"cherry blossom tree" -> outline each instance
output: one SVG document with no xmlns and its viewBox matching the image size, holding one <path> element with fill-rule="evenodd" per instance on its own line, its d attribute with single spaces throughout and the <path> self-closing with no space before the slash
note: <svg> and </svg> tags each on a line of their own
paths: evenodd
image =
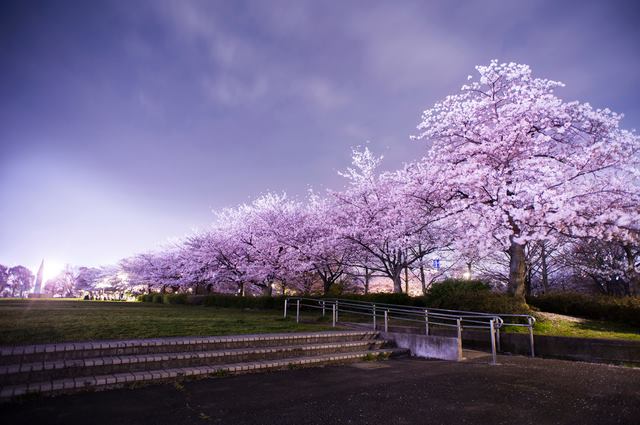
<svg viewBox="0 0 640 425">
<path fill-rule="evenodd" d="M 189 264 L 192 273 L 206 275 L 208 282 L 207 287 L 209 291 L 236 293 L 241 296 L 245 296 L 247 289 L 246 264 L 251 261 L 249 254 L 236 232 L 231 223 L 218 224 L 206 232 L 198 233 L 187 238 L 185 244 L 191 256 Z"/>
<path fill-rule="evenodd" d="M 144 285 L 149 293 L 153 289 L 157 289 L 164 294 L 169 287 L 173 292 L 177 292 L 191 281 L 184 273 L 184 260 L 180 255 L 179 249 L 174 248 L 145 253 L 122 260 L 120 264 L 121 270 L 125 272 L 131 286 Z"/>
<path fill-rule="evenodd" d="M 308 270 L 309 265 L 294 242 L 297 238 L 297 234 L 304 225 L 304 216 L 300 203 L 287 199 L 285 194 L 281 195 L 269 193 L 258 198 L 251 205 L 243 205 L 234 212 L 242 219 L 237 237 L 247 253 L 247 258 L 251 259 L 244 266 L 247 277 L 254 285 L 260 287 L 265 295 L 271 295 L 275 283 L 279 283 L 284 291 L 288 285 L 295 284 L 295 276 Z"/>
<path fill-rule="evenodd" d="M 9 268 L 7 281 L 10 295 L 13 296 L 24 297 L 32 289 L 34 282 L 34 275 L 29 269 L 21 265 L 19 265 Z"/>
<path fill-rule="evenodd" d="M 77 272 L 75 277 L 74 290 L 80 293 L 83 291 L 90 293 L 92 292 L 99 280 L 103 277 L 104 271 L 103 269 L 94 267 L 86 267 L 82 266 L 77 268 Z"/>
<path fill-rule="evenodd" d="M 493 61 L 487 66 L 477 66 L 480 79 L 463 86 L 460 93 L 449 96 L 423 113 L 417 138 L 429 141 L 431 147 L 423 162 L 450 199 L 449 210 L 455 211 L 457 231 L 465 245 L 481 253 L 500 249 L 509 253 L 509 293 L 523 299 L 525 291 L 525 246 L 529 241 L 551 240 L 563 236 L 574 238 L 592 238 L 633 243 L 638 241 L 640 217 L 638 207 L 640 203 L 638 153 L 640 145 L 638 136 L 619 127 L 622 116 L 605 109 L 595 109 L 587 103 L 565 102 L 554 94 L 554 90 L 564 84 L 555 81 L 533 77 L 529 66 L 512 63 L 503 64 Z M 633 286 L 637 292 L 637 278 Z"/>
<path fill-rule="evenodd" d="M 306 204 L 287 199 L 286 195 L 267 194 L 250 203 L 234 208 L 228 208 L 218 212 L 215 224 L 209 231 L 193 235 L 186 240 L 187 254 L 192 263 L 191 267 L 215 271 L 214 281 L 219 285 L 222 281 L 233 282 L 238 286 L 237 292 L 243 294 L 247 285 L 269 295 L 277 285 L 283 294 L 286 290 L 305 293 L 312 291 L 318 280 L 322 282 L 322 291 L 326 293 L 344 274 L 351 247 L 336 235 L 327 220 L 334 206 L 328 204 L 327 200 L 312 195 Z"/>
<path fill-rule="evenodd" d="M 351 273 L 356 253 L 354 246 L 343 238 L 334 226 L 334 218 L 339 207 L 334 198 L 322 198 L 312 193 L 304 211 L 304 222 L 298 229 L 294 242 L 300 251 L 301 255 L 310 265 L 322 282 L 322 290 L 324 294 L 328 294 L 337 282 Z"/>
<path fill-rule="evenodd" d="M 361 256 L 373 259 L 371 263 L 361 265 L 392 279 L 395 293 L 402 293 L 402 271 L 442 246 L 441 231 L 435 229 L 435 221 L 432 221 L 426 209 L 417 209 L 407 196 L 406 187 L 407 180 L 412 172 L 405 170 L 399 172 L 378 174 L 377 169 L 382 158 L 374 156 L 366 147 L 363 151 L 354 150 L 353 155 L 353 167 L 341 174 L 349 180 L 349 185 L 344 192 L 332 192 L 338 207 L 335 212 L 334 231 L 347 241 L 351 243 Z"/>
<path fill-rule="evenodd" d="M 308 257 L 304 255 L 298 243 L 306 241 L 301 235 L 305 230 L 306 213 L 300 203 L 287 199 L 286 195 L 269 194 L 256 198 L 252 203 L 242 205 L 236 208 L 228 208 L 219 212 L 213 228 L 208 232 L 190 237 L 187 243 L 192 248 L 198 263 L 216 271 L 215 281 L 235 282 L 241 295 L 245 293 L 245 285 L 259 289 L 263 294 L 270 295 L 275 285 L 279 285 L 282 291 L 294 287 L 311 268 Z"/>
<path fill-rule="evenodd" d="M 1 264 L 0 265 L 0 295 L 3 296 L 8 292 L 9 285 L 8 281 L 9 275 L 9 269 L 8 267 Z"/>
</svg>

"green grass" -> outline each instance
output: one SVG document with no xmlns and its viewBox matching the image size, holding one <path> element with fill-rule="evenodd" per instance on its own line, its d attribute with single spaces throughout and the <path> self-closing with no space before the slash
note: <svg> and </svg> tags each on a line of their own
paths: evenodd
<svg viewBox="0 0 640 425">
<path fill-rule="evenodd" d="M 0 345 L 116 339 L 164 337 L 177 336 L 194 336 L 327 330 L 331 328 L 330 311 L 324 319 L 320 319 L 318 312 L 302 312 L 302 318 L 312 322 L 296 324 L 292 318 L 283 319 L 279 310 L 247 310 L 186 305 L 173 305 L 146 303 L 40 299 L 35 300 L 0 299 Z M 640 328 L 618 323 L 584 319 L 573 319 L 565 316 L 536 313 L 537 320 L 534 332 L 539 335 L 635 340 L 640 341 Z M 371 319 L 358 316 L 348 317 L 341 313 L 341 320 L 367 321 Z M 509 332 L 527 329 L 504 329 Z"/>
<path fill-rule="evenodd" d="M 318 323 L 304 323 L 296 324 L 291 318 L 283 319 L 280 311 L 246 310 L 198 306 L 153 304 L 149 303 L 64 300 L 12 300 L 0 300 L 0 345 L 5 345 L 75 341 L 183 336 L 200 336 L 301 331 L 315 331 L 331 329 L 330 325 Z"/>
<path fill-rule="evenodd" d="M 567 316 L 545 313 L 536 313 L 536 323 L 534 327 L 534 334 L 539 335 L 573 337 L 633 340 L 640 341 L 640 329 L 637 327 L 620 323 L 614 322 L 572 318 Z M 506 332 L 529 332 L 524 328 L 507 328 Z"/>
<path fill-rule="evenodd" d="M 571 337 L 612 339 L 633 340 L 640 341 L 640 328 L 630 325 L 615 322 L 576 318 L 560 315 L 541 312 L 534 313 L 536 319 L 536 323 L 534 327 L 534 334 L 539 335 Z M 371 318 L 365 316 L 340 313 L 340 320 L 354 322 L 367 323 L 371 323 Z M 422 329 L 424 325 L 390 318 L 389 325 L 412 326 Z M 518 327 L 505 327 L 504 332 L 528 332 L 528 328 Z M 383 317 L 378 317 L 377 322 L 378 326 L 383 325 Z M 330 313 L 322 320 L 330 323 Z M 432 325 L 432 329 L 437 327 L 437 325 Z"/>
</svg>

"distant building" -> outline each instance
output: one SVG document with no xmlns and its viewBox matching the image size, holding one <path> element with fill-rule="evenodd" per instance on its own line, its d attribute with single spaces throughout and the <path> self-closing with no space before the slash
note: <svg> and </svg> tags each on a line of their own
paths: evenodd
<svg viewBox="0 0 640 425">
<path fill-rule="evenodd" d="M 36 276 L 35 279 L 34 289 L 33 292 L 28 294 L 29 299 L 30 298 L 39 298 L 44 296 L 44 294 L 42 294 L 42 285 L 43 275 L 44 259 L 42 259 L 41 263 Z"/>
</svg>

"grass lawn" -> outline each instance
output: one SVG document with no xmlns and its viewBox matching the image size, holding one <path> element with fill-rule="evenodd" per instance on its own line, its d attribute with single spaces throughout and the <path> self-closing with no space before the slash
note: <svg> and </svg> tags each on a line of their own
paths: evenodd
<svg viewBox="0 0 640 425">
<path fill-rule="evenodd" d="M 550 313 L 539 312 L 535 314 L 537 320 L 533 330 L 536 335 L 565 336 L 570 337 L 595 338 L 616 339 L 635 340 L 640 341 L 640 328 L 620 323 L 585 319 Z"/>
<path fill-rule="evenodd" d="M 534 335 L 541 335 L 571 337 L 612 339 L 633 340 L 640 341 L 640 328 L 620 323 L 585 319 L 575 317 L 543 312 L 537 312 L 533 314 L 536 318 L 536 323 L 534 327 Z M 360 315 L 354 315 L 341 313 L 339 320 L 355 322 L 371 322 L 371 318 Z M 389 319 L 389 325 L 408 326 L 418 327 L 422 330 L 422 325 L 418 325 L 414 323 L 395 319 Z M 505 327 L 504 332 L 524 333 L 528 333 L 528 329 L 520 327 Z M 382 317 L 378 317 L 378 325 L 383 323 Z"/>
<path fill-rule="evenodd" d="M 180 336 L 197 336 L 326 330 L 331 329 L 331 325 L 307 323 L 296 324 L 291 318 L 283 319 L 281 311 L 265 310 L 245 310 L 196 306 L 154 304 L 150 303 L 67 300 L 12 300 L 0 300 L 0 345 L 6 345 L 114 339 L 145 338 Z"/>
</svg>

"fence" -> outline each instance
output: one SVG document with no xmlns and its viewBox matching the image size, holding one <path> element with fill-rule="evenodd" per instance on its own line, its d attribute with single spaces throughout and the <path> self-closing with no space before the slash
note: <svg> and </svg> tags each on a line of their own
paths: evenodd
<svg viewBox="0 0 640 425">
<path fill-rule="evenodd" d="M 381 320 L 384 332 L 388 332 L 390 320 L 419 324 L 423 327 L 426 335 L 431 335 L 431 329 L 435 327 L 456 329 L 458 339 L 462 341 L 462 329 L 485 330 L 489 332 L 492 356 L 492 363 L 496 364 L 496 354 L 500 349 L 500 330 L 509 327 L 523 327 L 528 328 L 530 343 L 530 356 L 535 357 L 533 331 L 535 318 L 529 315 L 517 314 L 499 314 L 408 306 L 392 304 L 340 299 L 322 299 L 299 297 L 287 297 L 284 302 L 284 315 L 286 319 L 289 309 L 295 304 L 296 316 L 296 322 L 300 321 L 301 308 L 320 310 L 323 317 L 330 311 L 332 319 L 332 324 L 335 328 L 341 314 L 349 314 L 368 318 L 374 330 L 378 329 Z"/>
</svg>

